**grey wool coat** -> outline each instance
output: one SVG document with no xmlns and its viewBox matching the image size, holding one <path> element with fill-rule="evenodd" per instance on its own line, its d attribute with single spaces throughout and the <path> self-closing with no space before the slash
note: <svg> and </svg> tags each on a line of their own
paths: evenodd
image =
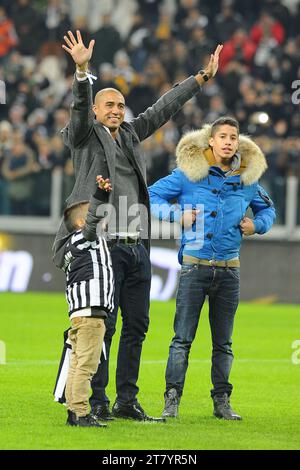
<svg viewBox="0 0 300 470">
<path fill-rule="evenodd" d="M 91 195 L 95 190 L 95 177 L 100 174 L 105 178 L 110 178 L 112 189 L 108 203 L 112 203 L 115 180 L 115 143 L 102 124 L 96 121 L 92 108 L 92 89 L 88 80 L 79 82 L 75 77 L 73 84 L 73 102 L 71 109 L 69 122 L 62 131 L 63 141 L 71 150 L 75 174 L 75 182 L 72 192 L 66 202 L 68 206 L 84 200 L 89 200 Z M 139 203 L 144 205 L 150 214 L 150 205 L 146 181 L 146 161 L 139 143 L 151 135 L 179 111 L 181 107 L 201 89 L 194 76 L 191 76 L 160 97 L 156 103 L 131 121 L 122 123 L 119 130 L 120 135 L 122 139 L 124 151 L 135 169 L 138 176 L 140 188 L 140 198 Z M 63 248 L 65 239 L 68 235 L 66 228 L 62 219 L 53 246 L 53 261 L 60 268 L 63 260 Z M 150 215 L 148 219 L 148 233 L 150 239 Z M 149 250 L 149 239 L 148 239 L 144 243 Z"/>
</svg>

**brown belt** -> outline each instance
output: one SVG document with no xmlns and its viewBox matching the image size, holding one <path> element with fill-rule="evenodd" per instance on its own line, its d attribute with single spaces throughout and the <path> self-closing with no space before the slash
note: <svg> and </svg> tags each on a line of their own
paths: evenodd
<svg viewBox="0 0 300 470">
<path fill-rule="evenodd" d="M 238 259 L 224 260 L 215 260 L 201 259 L 191 256 L 187 255 L 183 255 L 183 263 L 192 264 L 198 264 L 207 266 L 218 267 L 230 268 L 231 267 L 239 268 L 240 266 L 240 260 Z"/>
</svg>

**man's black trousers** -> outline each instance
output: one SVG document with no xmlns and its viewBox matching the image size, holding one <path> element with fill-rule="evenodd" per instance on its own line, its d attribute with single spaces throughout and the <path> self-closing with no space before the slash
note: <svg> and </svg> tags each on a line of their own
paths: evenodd
<svg viewBox="0 0 300 470">
<path fill-rule="evenodd" d="M 136 396 L 139 390 L 137 386 L 142 346 L 149 324 L 149 307 L 151 276 L 151 265 L 149 257 L 144 245 L 141 243 L 136 245 L 115 244 L 111 249 L 112 264 L 115 277 L 115 305 L 113 313 L 105 320 L 106 330 L 104 339 L 107 359 L 105 360 L 102 354 L 98 369 L 92 380 L 92 395 L 90 399 L 91 408 L 99 404 L 110 403 L 105 391 L 109 378 L 109 356 L 112 339 L 116 329 L 117 313 L 120 306 L 122 321 L 122 327 L 117 358 L 116 381 L 117 401 L 121 404 L 129 404 L 136 403 Z"/>
</svg>

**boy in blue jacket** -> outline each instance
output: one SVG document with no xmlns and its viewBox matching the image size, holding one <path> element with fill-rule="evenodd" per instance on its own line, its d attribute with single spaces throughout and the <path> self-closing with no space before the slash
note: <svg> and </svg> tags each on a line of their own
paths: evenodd
<svg viewBox="0 0 300 470">
<path fill-rule="evenodd" d="M 230 405 L 230 397 L 233 386 L 228 382 L 233 359 L 231 335 L 233 330 L 234 318 L 239 303 L 239 253 L 242 236 L 249 236 L 255 233 L 262 234 L 270 230 L 275 218 L 274 206 L 268 195 L 257 182 L 267 167 L 265 158 L 258 146 L 248 137 L 239 134 L 239 125 L 235 119 L 225 116 L 217 120 L 211 125 L 206 125 L 200 130 L 187 133 L 179 142 L 176 152 L 178 166 L 172 174 L 158 181 L 149 188 L 152 213 L 161 220 L 176 221 L 182 225 L 181 245 L 179 253 L 179 261 L 182 265 L 177 295 L 174 325 L 175 335 L 171 342 L 166 372 L 166 383 L 164 417 L 176 417 L 183 391 L 190 349 L 195 336 L 201 311 L 206 295 L 209 299 L 209 317 L 212 339 L 212 361 L 211 376 L 213 387 L 211 394 L 214 405 L 214 416 L 229 420 L 240 420 L 241 416 L 234 412 Z M 252 210 L 254 218 L 250 218 L 245 215 L 249 206 Z M 172 199 L 177 199 L 177 204 L 171 204 Z"/>
</svg>

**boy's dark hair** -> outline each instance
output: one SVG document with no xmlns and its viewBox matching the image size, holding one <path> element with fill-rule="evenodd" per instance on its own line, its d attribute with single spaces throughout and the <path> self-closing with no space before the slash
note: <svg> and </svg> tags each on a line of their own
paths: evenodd
<svg viewBox="0 0 300 470">
<path fill-rule="evenodd" d="M 78 228 L 76 222 L 79 218 L 83 218 L 86 219 L 87 211 L 87 207 L 89 203 L 89 201 L 81 201 L 81 202 L 73 204 L 73 205 L 67 208 L 64 212 L 64 222 L 67 229 L 70 233 L 74 231 Z"/>
<path fill-rule="evenodd" d="M 211 134 L 211 136 L 214 136 L 216 132 L 217 132 L 220 126 L 224 125 L 228 125 L 236 128 L 239 135 L 239 125 L 238 121 L 234 118 L 229 116 L 224 116 L 219 118 L 212 123 Z"/>
</svg>

